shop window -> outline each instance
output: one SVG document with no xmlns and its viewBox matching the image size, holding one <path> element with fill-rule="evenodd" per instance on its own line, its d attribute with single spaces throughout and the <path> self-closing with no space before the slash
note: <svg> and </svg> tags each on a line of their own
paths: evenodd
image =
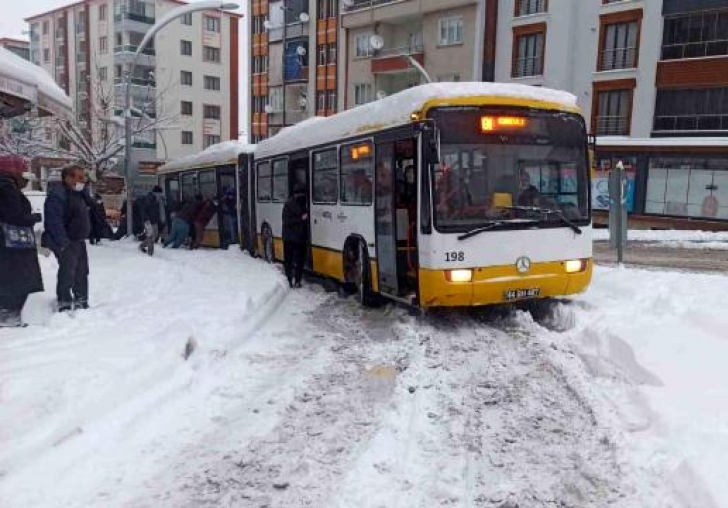
<svg viewBox="0 0 728 508">
<path fill-rule="evenodd" d="M 596 170 L 592 178 L 592 208 L 595 210 L 608 210 L 610 205 L 609 190 L 609 176 L 612 171 L 621 160 L 627 180 L 626 199 L 627 197 L 627 209 L 629 213 L 634 212 L 635 198 L 637 158 L 633 156 L 612 157 L 608 156 L 606 157 L 598 157 Z"/>
<path fill-rule="evenodd" d="M 651 214 L 692 217 L 728 219 L 728 159 L 710 158 L 701 158 L 659 157 L 651 159 L 648 176 L 645 212 Z"/>
</svg>

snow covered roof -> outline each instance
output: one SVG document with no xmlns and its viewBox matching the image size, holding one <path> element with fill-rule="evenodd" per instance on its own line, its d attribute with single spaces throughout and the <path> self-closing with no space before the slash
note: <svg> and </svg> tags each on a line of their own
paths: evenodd
<svg viewBox="0 0 728 508">
<path fill-rule="evenodd" d="M 282 130 L 274 136 L 261 142 L 256 151 L 256 156 L 263 158 L 273 155 L 297 150 L 333 141 L 384 128 L 407 124 L 411 121 L 411 115 L 425 109 L 431 101 L 445 101 L 466 98 L 506 98 L 539 101 L 550 104 L 559 109 L 578 111 L 576 97 L 570 93 L 546 88 L 510 83 L 457 82 L 459 83 L 431 83 L 407 89 L 382 99 L 343 112 L 326 118 L 314 117 Z"/>
<path fill-rule="evenodd" d="M 170 162 L 158 168 L 158 174 L 163 174 L 190 169 L 196 169 L 228 164 L 236 164 L 239 155 L 244 153 L 249 154 L 255 152 L 255 145 L 247 144 L 236 140 L 232 140 L 213 145 L 202 151 Z"/>
<path fill-rule="evenodd" d="M 673 147 L 678 146 L 703 147 L 721 147 L 728 148 L 728 138 L 714 137 L 677 137 L 655 138 L 642 138 L 622 136 L 603 136 L 597 138 L 597 145 L 611 147 Z"/>
<path fill-rule="evenodd" d="M 46 113 L 56 114 L 70 112 L 72 108 L 71 100 L 44 69 L 27 61 L 8 50 L 0 46 L 0 93 L 15 95 L 36 104 L 39 109 Z"/>
</svg>

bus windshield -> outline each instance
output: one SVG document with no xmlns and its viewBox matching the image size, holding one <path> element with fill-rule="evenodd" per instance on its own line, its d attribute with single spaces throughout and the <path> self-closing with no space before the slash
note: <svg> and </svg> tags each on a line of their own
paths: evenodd
<svg viewBox="0 0 728 508">
<path fill-rule="evenodd" d="M 587 135 L 582 117 L 576 114 L 552 111 L 506 108 L 448 108 L 434 109 L 430 114 L 440 133 L 440 164 L 434 165 L 432 177 L 435 226 L 439 231 L 456 232 L 492 225 L 489 229 L 562 225 L 565 220 L 573 224 L 587 224 L 589 220 Z"/>
</svg>

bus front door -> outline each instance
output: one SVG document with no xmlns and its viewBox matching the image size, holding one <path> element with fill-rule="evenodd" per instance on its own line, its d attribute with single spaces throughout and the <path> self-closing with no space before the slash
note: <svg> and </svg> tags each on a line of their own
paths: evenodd
<svg viewBox="0 0 728 508">
<path fill-rule="evenodd" d="M 375 200 L 375 219 L 378 284 L 380 293 L 397 299 L 400 293 L 398 272 L 397 253 L 395 191 L 394 143 L 383 143 L 376 146 Z"/>
</svg>

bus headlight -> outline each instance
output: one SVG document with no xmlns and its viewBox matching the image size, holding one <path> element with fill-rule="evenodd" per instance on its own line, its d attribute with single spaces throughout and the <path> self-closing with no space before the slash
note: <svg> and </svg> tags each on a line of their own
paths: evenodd
<svg viewBox="0 0 728 508">
<path fill-rule="evenodd" d="M 587 264 L 587 259 L 581 259 L 579 260 L 569 260 L 565 262 L 565 269 L 566 273 L 577 273 L 586 270 Z"/>
<path fill-rule="evenodd" d="M 446 271 L 446 278 L 449 282 L 464 283 L 472 281 L 473 273 L 471 269 L 458 269 L 456 270 L 450 270 Z"/>
</svg>

